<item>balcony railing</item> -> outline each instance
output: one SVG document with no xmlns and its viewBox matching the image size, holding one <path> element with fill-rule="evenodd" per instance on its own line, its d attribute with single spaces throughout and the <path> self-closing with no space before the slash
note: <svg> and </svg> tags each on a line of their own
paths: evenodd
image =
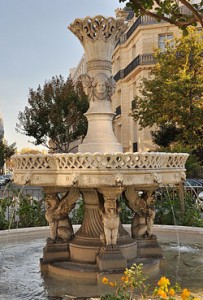
<svg viewBox="0 0 203 300">
<path fill-rule="evenodd" d="M 150 54 L 146 54 L 138 55 L 130 64 L 129 63 L 125 69 L 120 70 L 115 74 L 114 79 L 116 82 L 121 79 L 126 77 L 129 74 L 137 67 L 140 65 L 145 65 L 154 64 L 155 62 L 154 56 L 151 52 Z"/>
<path fill-rule="evenodd" d="M 158 20 L 150 16 L 146 15 L 143 16 L 139 16 L 133 24 L 129 29 L 122 37 L 116 45 L 116 46 L 123 43 L 124 42 L 128 39 L 139 26 L 140 25 L 156 24 L 162 22 L 167 22 L 163 20 L 158 21 Z M 182 14 L 191 15 L 191 12 L 187 7 L 183 6 L 181 8 L 180 6 L 180 11 Z"/>
<path fill-rule="evenodd" d="M 133 33 L 140 25 L 145 25 L 154 24 L 162 22 L 166 22 L 165 21 L 161 21 L 159 22 L 154 18 L 150 16 L 144 15 L 146 16 L 139 16 L 133 24 L 126 33 L 122 35 L 118 42 L 117 41 L 116 48 L 119 44 L 123 44 Z"/>
<path fill-rule="evenodd" d="M 126 39 L 128 39 L 138 27 L 140 25 L 142 25 L 155 24 L 159 22 L 154 18 L 150 16 L 144 15 L 146 16 L 141 16 L 137 18 L 137 19 L 127 32 L 126 35 Z"/>
</svg>

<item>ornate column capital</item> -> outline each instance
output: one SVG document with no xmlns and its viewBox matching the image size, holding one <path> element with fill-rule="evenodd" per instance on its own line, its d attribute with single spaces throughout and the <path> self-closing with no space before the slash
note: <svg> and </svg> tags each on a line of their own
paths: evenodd
<svg viewBox="0 0 203 300">
<path fill-rule="evenodd" d="M 115 42 L 120 38 L 121 34 L 125 31 L 127 27 L 128 26 L 124 24 L 124 20 L 123 18 L 115 19 L 112 17 L 106 18 L 100 15 L 98 15 L 92 18 L 90 17 L 87 17 L 83 19 L 77 18 L 74 22 L 70 24 L 68 28 L 77 36 L 83 46 L 89 40 L 93 41 L 94 42 L 100 39 L 106 42 L 109 40 L 113 40 L 113 42 Z"/>
</svg>

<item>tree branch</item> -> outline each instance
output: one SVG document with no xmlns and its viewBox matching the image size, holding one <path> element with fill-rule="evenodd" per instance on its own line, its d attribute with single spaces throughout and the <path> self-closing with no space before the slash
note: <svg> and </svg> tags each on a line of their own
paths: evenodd
<svg viewBox="0 0 203 300">
<path fill-rule="evenodd" d="M 202 15 L 198 13 L 198 11 L 194 8 L 195 7 L 188 2 L 189 1 L 183 0 L 179 0 L 182 4 L 190 10 L 195 17 L 195 18 L 203 27 L 203 24 Z"/>
<path fill-rule="evenodd" d="M 203 28 L 203 21 L 201 16 L 194 7 L 185 0 L 180 0 L 180 2 L 186 6 L 189 10 L 191 10 L 194 17 L 192 18 L 191 16 L 190 20 L 186 21 L 181 21 L 173 20 L 170 18 L 169 18 L 162 14 L 161 16 L 157 14 L 156 13 L 146 9 L 140 2 L 139 0 L 132 0 L 132 5 L 133 3 L 136 7 L 137 6 L 141 13 L 152 17 L 159 21 L 162 20 L 170 23 L 175 25 L 179 27 L 186 27 L 189 25 L 190 25 L 196 21 L 199 21 Z M 155 0 L 155 1 L 160 7 L 159 3 L 161 2 L 159 0 Z"/>
<path fill-rule="evenodd" d="M 185 27 L 192 24 L 196 19 L 194 18 L 192 18 L 188 21 L 179 21 L 173 20 L 167 17 L 166 17 L 163 15 L 160 16 L 155 13 L 154 13 L 150 11 L 146 10 L 142 12 L 145 12 L 143 13 L 150 16 L 158 20 L 158 21 L 162 20 L 175 25 L 179 27 Z"/>
</svg>

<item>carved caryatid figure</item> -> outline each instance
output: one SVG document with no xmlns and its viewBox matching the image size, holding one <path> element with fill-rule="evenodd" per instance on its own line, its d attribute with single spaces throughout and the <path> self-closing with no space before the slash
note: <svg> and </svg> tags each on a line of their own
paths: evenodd
<svg viewBox="0 0 203 300">
<path fill-rule="evenodd" d="M 107 246 L 111 245 L 115 245 L 117 244 L 118 232 L 120 222 L 119 213 L 119 208 L 117 202 L 118 201 L 105 201 L 104 204 L 104 208 L 102 209 L 101 210 L 102 219 L 104 228 L 104 234 L 101 235 L 101 241 L 107 245 Z"/>
<path fill-rule="evenodd" d="M 74 208 L 76 200 L 79 198 L 80 194 L 78 189 L 72 188 L 61 200 L 58 195 L 59 194 L 54 193 L 50 194 L 47 194 L 45 199 L 46 207 L 46 212 L 45 216 L 48 222 L 49 222 L 50 232 L 50 237 L 48 240 L 49 243 L 60 242 L 68 242 L 73 236 L 73 230 L 71 222 L 68 216 L 68 215 L 73 208 Z"/>
<path fill-rule="evenodd" d="M 140 193 L 133 188 L 135 187 L 128 187 L 126 191 L 125 192 L 125 196 L 127 199 L 127 204 L 134 212 L 135 213 L 132 221 L 131 231 L 133 239 L 134 238 L 151 238 L 151 239 L 155 237 L 152 233 L 152 229 L 154 222 L 155 214 L 154 203 L 154 199 L 152 193 L 152 192 L 145 191 Z"/>
</svg>

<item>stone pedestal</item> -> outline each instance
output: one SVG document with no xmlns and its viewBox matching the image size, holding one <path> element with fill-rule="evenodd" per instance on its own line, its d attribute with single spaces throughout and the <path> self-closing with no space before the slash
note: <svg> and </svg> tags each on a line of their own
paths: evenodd
<svg viewBox="0 0 203 300">
<path fill-rule="evenodd" d="M 157 241 L 156 237 L 154 235 L 154 239 L 138 239 L 137 242 L 137 256 L 140 258 L 162 258 L 162 250 L 160 246 Z"/>
<path fill-rule="evenodd" d="M 97 267 L 98 265 L 100 271 L 118 270 L 122 270 L 126 268 L 127 266 L 127 260 L 123 255 L 119 247 L 117 246 L 106 246 L 101 248 L 96 258 L 97 263 Z"/>
<path fill-rule="evenodd" d="M 69 244 L 67 243 L 47 243 L 47 244 L 43 249 L 43 263 L 47 263 L 59 261 L 68 261 L 70 257 Z"/>
</svg>

